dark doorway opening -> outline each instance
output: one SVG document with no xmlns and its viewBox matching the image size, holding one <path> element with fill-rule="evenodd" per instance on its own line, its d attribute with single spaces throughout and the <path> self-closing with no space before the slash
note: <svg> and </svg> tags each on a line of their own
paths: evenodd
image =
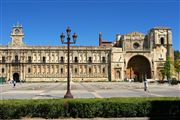
<svg viewBox="0 0 180 120">
<path fill-rule="evenodd" d="M 14 73 L 13 76 L 13 80 L 17 81 L 15 82 L 20 82 L 19 75 L 18 73 Z"/>
<path fill-rule="evenodd" d="M 127 75 L 129 79 L 133 79 L 136 82 L 141 82 L 145 79 L 144 78 L 150 79 L 151 77 L 151 69 L 149 60 L 145 57 L 140 55 L 137 55 L 133 57 L 129 60 L 127 68 Z"/>
</svg>

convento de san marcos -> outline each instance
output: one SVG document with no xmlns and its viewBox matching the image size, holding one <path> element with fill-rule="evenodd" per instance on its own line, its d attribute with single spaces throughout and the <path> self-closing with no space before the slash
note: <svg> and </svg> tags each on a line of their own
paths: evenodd
<svg viewBox="0 0 180 120">
<path fill-rule="evenodd" d="M 164 66 L 166 60 L 167 54 L 173 57 L 174 53 L 172 46 L 172 30 L 167 27 L 155 27 L 148 30 L 147 35 L 139 32 L 133 32 L 125 34 L 116 34 L 116 41 L 110 42 L 103 40 L 102 33 L 99 34 L 99 46 L 74 46 L 70 47 L 70 73 L 72 81 L 120 81 L 136 79 L 140 81 L 145 77 L 148 79 L 156 80 L 163 79 L 160 71 Z M 24 34 L 22 25 L 17 24 L 12 28 L 11 37 L 11 42 L 7 45 L 0 45 L 0 77 L 4 77 L 6 80 L 27 81 L 25 82 L 34 81 L 67 81 L 67 46 L 29 46 L 26 44 L 24 44 Z M 166 49 L 168 45 L 169 49 Z"/>
</svg>

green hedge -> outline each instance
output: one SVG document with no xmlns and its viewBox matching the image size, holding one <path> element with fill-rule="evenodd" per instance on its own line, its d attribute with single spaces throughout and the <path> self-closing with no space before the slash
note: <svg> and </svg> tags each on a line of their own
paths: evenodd
<svg viewBox="0 0 180 120">
<path fill-rule="evenodd" d="M 112 98 L 106 99 L 62 99 L 40 100 L 4 100 L 0 101 L 0 119 L 9 119 L 13 118 L 16 119 L 24 117 L 32 117 L 53 118 L 64 118 L 68 117 L 79 118 L 85 118 L 104 117 L 108 118 L 109 117 L 142 117 L 147 116 L 145 117 L 166 116 L 166 117 L 173 116 L 178 117 L 180 114 L 180 98 Z"/>
</svg>

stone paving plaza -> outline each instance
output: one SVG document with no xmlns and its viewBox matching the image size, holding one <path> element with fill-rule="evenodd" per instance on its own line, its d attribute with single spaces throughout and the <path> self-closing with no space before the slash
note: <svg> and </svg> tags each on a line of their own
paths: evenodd
<svg viewBox="0 0 180 120">
<path fill-rule="evenodd" d="M 147 92 L 144 91 L 144 84 L 142 83 L 126 82 L 72 82 L 71 85 L 71 93 L 73 94 L 74 98 L 101 98 L 122 97 L 180 97 L 180 85 L 173 85 L 153 83 L 149 83 L 149 91 Z M 15 88 L 14 89 L 12 84 L 1 84 L 0 87 L 0 96 L 1 100 L 4 99 L 51 99 L 55 98 L 55 99 L 59 98 L 63 98 L 65 93 L 66 93 L 66 82 L 60 82 L 56 83 L 17 83 Z"/>
</svg>

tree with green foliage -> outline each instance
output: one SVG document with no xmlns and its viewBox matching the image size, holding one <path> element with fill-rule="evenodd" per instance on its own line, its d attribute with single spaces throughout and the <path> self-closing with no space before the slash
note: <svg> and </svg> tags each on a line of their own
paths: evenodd
<svg viewBox="0 0 180 120">
<path fill-rule="evenodd" d="M 169 83 L 172 75 L 172 69 L 171 65 L 172 67 L 172 62 L 170 57 L 167 57 L 167 59 L 164 65 L 164 73 L 167 78 L 168 82 L 169 80 Z"/>
<path fill-rule="evenodd" d="M 180 75 L 179 77 L 180 71 L 180 51 L 179 50 L 175 50 L 174 53 L 174 62 L 175 60 L 174 65 L 175 70 L 178 74 L 178 80 L 180 80 Z"/>
<path fill-rule="evenodd" d="M 180 80 L 180 59 L 176 59 L 175 64 L 174 63 L 175 70 L 178 74 L 178 80 Z"/>
<path fill-rule="evenodd" d="M 174 61 L 177 61 L 175 60 L 180 59 L 180 51 L 179 50 L 175 50 L 174 53 Z"/>
</svg>

